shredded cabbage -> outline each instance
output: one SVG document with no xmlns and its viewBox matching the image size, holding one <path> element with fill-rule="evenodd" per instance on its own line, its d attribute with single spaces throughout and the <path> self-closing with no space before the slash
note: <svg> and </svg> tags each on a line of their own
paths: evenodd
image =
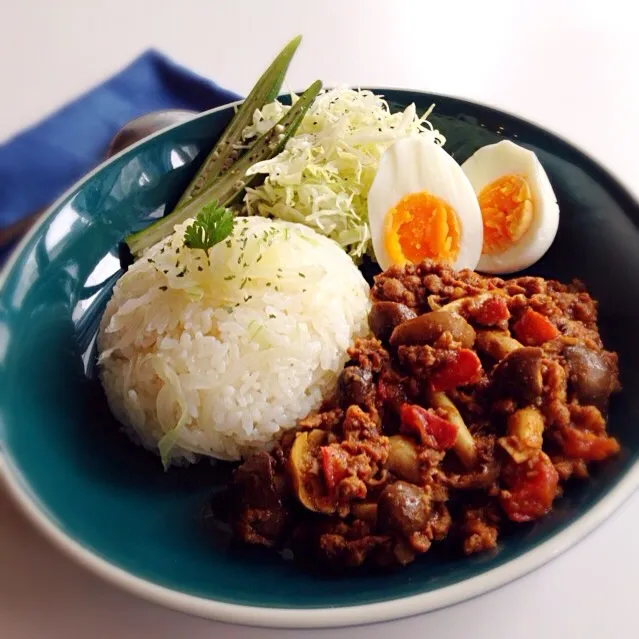
<svg viewBox="0 0 639 639">
<path fill-rule="evenodd" d="M 370 91 L 339 88 L 320 94 L 304 118 L 296 134 L 289 139 L 283 151 L 273 158 L 256 164 L 248 170 L 247 175 L 265 174 L 264 184 L 246 190 L 245 203 L 249 213 L 302 223 L 335 240 L 358 263 L 366 252 L 373 258 L 367 217 L 367 196 L 382 154 L 397 139 L 408 136 L 421 136 L 443 146 L 445 139 L 427 120 L 432 107 L 419 118 L 413 103 L 402 112 L 391 113 L 386 100 Z M 256 111 L 252 123 L 243 132 L 244 139 L 248 140 L 269 130 L 290 107 L 275 101 Z"/>
</svg>

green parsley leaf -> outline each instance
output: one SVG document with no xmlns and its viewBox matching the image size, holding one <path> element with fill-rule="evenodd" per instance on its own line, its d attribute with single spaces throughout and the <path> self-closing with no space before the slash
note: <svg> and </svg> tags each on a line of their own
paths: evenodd
<svg viewBox="0 0 639 639">
<path fill-rule="evenodd" d="M 187 227 L 184 238 L 185 244 L 188 248 L 195 249 L 201 249 L 206 252 L 216 244 L 226 239 L 233 231 L 234 220 L 233 213 L 227 208 L 218 206 L 217 201 L 203 207 L 192 224 Z"/>
</svg>

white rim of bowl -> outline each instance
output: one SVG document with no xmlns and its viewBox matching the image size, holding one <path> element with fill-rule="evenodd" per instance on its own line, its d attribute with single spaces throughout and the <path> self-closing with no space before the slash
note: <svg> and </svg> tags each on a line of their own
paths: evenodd
<svg viewBox="0 0 639 639">
<path fill-rule="evenodd" d="M 632 495 L 639 484 L 639 460 L 632 465 L 615 487 L 567 527 L 532 549 L 502 565 L 460 582 L 429 592 L 362 605 L 325 608 L 272 608 L 228 603 L 187 594 L 167 588 L 133 575 L 98 556 L 58 528 L 23 485 L 20 473 L 13 469 L 0 448 L 0 473 L 11 496 L 26 515 L 56 546 L 73 559 L 112 584 L 141 598 L 166 607 L 197 616 L 225 622 L 262 627 L 289 628 L 333 628 L 368 624 L 399 619 L 451 606 L 499 588 L 541 567 L 582 540 L 604 522 Z M 103 168 L 148 141 L 186 123 L 182 122 L 164 129 L 127 148 L 99 165 L 68 189 L 53 203 L 16 246 L 0 272 L 0 292 L 4 286 L 7 276 L 25 246 L 56 209 L 76 190 Z M 591 161 L 602 168 L 633 197 L 634 193 L 604 165 L 566 138 L 531 120 L 488 104 L 461 97 L 393 87 L 371 87 L 373 92 L 398 91 L 426 94 L 435 97 L 450 98 L 493 109 L 537 127 L 575 148 Z M 237 106 L 242 99 L 195 115 L 194 119 Z"/>
</svg>

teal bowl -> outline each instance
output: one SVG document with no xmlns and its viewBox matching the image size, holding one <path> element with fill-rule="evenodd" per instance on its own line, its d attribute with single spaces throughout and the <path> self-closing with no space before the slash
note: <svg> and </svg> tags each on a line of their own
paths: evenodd
<svg viewBox="0 0 639 639">
<path fill-rule="evenodd" d="M 446 606 L 498 587 L 549 561 L 605 521 L 639 484 L 639 330 L 639 285 L 628 277 L 639 272 L 639 205 L 605 169 L 570 144 L 535 125 L 492 108 L 457 99 L 407 91 L 380 90 L 396 109 L 414 101 L 420 110 L 437 103 L 432 122 L 447 136 L 447 149 L 460 162 L 484 144 L 507 138 L 535 150 L 548 173 L 561 205 L 560 229 L 553 247 L 531 272 L 562 280 L 580 277 L 600 303 L 601 329 L 606 346 L 619 352 L 624 392 L 613 398 L 609 429 L 622 443 L 621 455 L 596 469 L 588 481 L 571 484 L 550 516 L 507 533 L 495 552 L 466 557 L 433 550 L 405 569 L 386 575 L 354 575 L 331 580 L 304 572 L 276 553 L 236 547 L 213 537 L 203 515 L 212 492 L 229 478 L 229 465 L 205 463 L 164 472 L 158 458 L 131 444 L 109 413 L 95 370 L 95 339 L 99 320 L 120 271 L 118 244 L 125 235 L 170 210 L 233 113 L 231 106 L 213 110 L 146 140 L 100 166 L 57 201 L 16 250 L 1 275 L 0 320 L 0 467 L 10 491 L 33 521 L 63 550 L 113 583 L 150 600 L 183 611 L 220 620 L 256 625 L 299 627 L 339 626 L 393 619 Z"/>
</svg>

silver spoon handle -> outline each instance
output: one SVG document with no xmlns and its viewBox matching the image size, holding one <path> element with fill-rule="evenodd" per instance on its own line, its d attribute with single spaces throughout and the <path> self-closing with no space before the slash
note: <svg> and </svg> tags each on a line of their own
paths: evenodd
<svg viewBox="0 0 639 639">
<path fill-rule="evenodd" d="M 116 134 L 111 140 L 106 151 L 105 160 L 109 158 L 135 143 L 167 127 L 192 119 L 198 112 L 178 109 L 167 109 L 167 110 L 151 112 L 127 122 Z M 34 223 L 48 207 L 44 207 L 5 228 L 0 228 L 0 250 L 25 234 Z"/>
</svg>

